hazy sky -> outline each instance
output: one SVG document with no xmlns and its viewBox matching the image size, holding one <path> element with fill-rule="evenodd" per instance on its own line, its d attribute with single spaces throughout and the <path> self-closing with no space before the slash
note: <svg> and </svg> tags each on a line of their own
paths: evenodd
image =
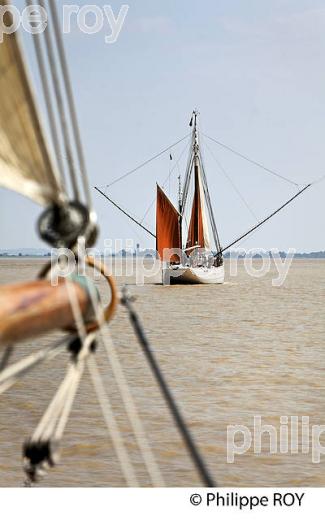
<svg viewBox="0 0 325 520">
<path fill-rule="evenodd" d="M 117 43 L 110 45 L 104 43 L 104 36 L 110 33 L 108 25 L 97 35 L 83 35 L 76 29 L 65 38 L 82 134 L 92 186 L 106 184 L 185 135 L 189 132 L 188 122 L 193 108 L 199 108 L 203 131 L 301 184 L 319 177 L 325 172 L 325 8 L 322 0 L 206 0 L 202 2 L 190 0 L 129 0 L 130 9 Z M 245 242 L 245 247 L 256 247 L 305 250 L 324 250 L 325 188 L 324 182 L 312 189 Z M 207 144 L 238 188 L 257 217 L 261 218 L 295 193 L 294 187 L 272 177 L 212 144 Z M 222 243 L 226 243 L 255 223 L 254 219 L 212 157 L 209 150 L 203 147 L 212 198 Z M 16 194 L 0 189 L 0 248 L 37 247 L 41 244 L 34 229 L 40 209 L 31 202 Z M 111 196 L 141 219 L 154 197 L 156 181 L 162 182 L 168 174 L 171 164 L 168 154 L 112 188 Z M 104 238 L 133 238 L 144 246 L 154 246 L 154 241 L 103 200 L 95 191 L 93 195 L 101 226 L 100 249 Z M 147 225 L 155 229 L 154 207 L 146 218 Z M 171 179 L 172 196 L 176 194 L 177 167 Z M 100 2 L 96 5 L 111 4 L 117 14 L 122 2 Z M 184 148 L 184 142 L 173 151 L 174 163 Z M 94 2 L 79 1 L 80 6 Z M 28 54 L 32 57 L 31 48 L 27 45 Z M 183 174 L 184 160 L 179 164 Z"/>
</svg>

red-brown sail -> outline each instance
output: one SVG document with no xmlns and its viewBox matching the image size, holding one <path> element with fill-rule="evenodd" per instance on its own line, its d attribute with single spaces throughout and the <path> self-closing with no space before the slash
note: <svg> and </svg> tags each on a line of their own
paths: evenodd
<svg viewBox="0 0 325 520">
<path fill-rule="evenodd" d="M 180 215 L 174 206 L 162 190 L 158 184 L 157 187 L 157 198 L 156 221 L 156 248 L 161 260 L 164 260 L 164 249 L 181 249 Z M 179 262 L 179 258 L 177 255 L 173 255 L 169 260 L 171 262 Z"/>
<path fill-rule="evenodd" d="M 190 223 L 188 232 L 188 236 L 187 240 L 186 247 L 189 248 L 196 246 L 203 248 L 207 246 L 205 243 L 205 237 L 203 219 L 203 214 L 200 185 L 199 170 L 199 166 L 195 164 L 195 187 L 192 210 Z"/>
</svg>

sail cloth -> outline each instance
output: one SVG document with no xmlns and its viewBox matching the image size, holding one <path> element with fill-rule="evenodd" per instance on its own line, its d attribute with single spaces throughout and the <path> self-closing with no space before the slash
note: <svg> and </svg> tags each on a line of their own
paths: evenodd
<svg viewBox="0 0 325 520">
<path fill-rule="evenodd" d="M 166 249 L 181 249 L 180 215 L 174 206 L 159 185 L 157 185 L 157 197 L 156 220 L 156 248 L 161 260 L 165 259 L 171 262 L 175 262 L 179 263 L 180 259 L 178 255 L 173 254 L 170 258 L 166 258 Z"/>
<path fill-rule="evenodd" d="M 54 173 L 37 112 L 19 44 L 17 34 L 16 33 L 9 35 L 4 35 L 4 40 L 0 45 L 0 186 L 11 189 L 31 198 L 36 202 L 43 205 L 57 202 L 61 194 L 60 184 Z M 6 26 L 11 24 L 10 13 L 6 13 L 5 18 Z M 6 5 L 6 1 L 1 0 L 0 5 Z"/>
<path fill-rule="evenodd" d="M 187 249 L 197 246 L 201 248 L 210 249 L 210 242 L 208 224 L 206 214 L 204 190 L 203 191 L 202 180 L 198 163 L 195 167 L 195 185 L 192 209 L 187 241 L 186 246 Z"/>
</svg>

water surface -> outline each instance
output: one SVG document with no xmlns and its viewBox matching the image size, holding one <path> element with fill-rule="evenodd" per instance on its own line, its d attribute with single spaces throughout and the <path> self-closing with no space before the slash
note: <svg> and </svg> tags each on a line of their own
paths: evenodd
<svg viewBox="0 0 325 520">
<path fill-rule="evenodd" d="M 227 464 L 227 425 L 243 425 L 252 430 L 254 415 L 262 416 L 263 423 L 273 425 L 279 430 L 281 416 L 309 416 L 311 424 L 325 424 L 325 354 L 324 350 L 325 322 L 324 298 L 325 292 L 325 262 L 297 260 L 293 264 L 285 284 L 281 288 L 272 287 L 271 280 L 275 272 L 261 279 L 249 278 L 241 263 L 237 278 L 228 278 L 224 286 L 185 286 L 163 287 L 157 284 L 159 276 L 148 280 L 144 287 L 132 286 L 130 291 L 137 296 L 136 305 L 158 359 L 190 428 L 220 486 L 325 486 L 325 455 L 320 464 L 312 464 L 311 454 L 296 454 L 268 454 L 268 436 L 264 434 L 262 454 L 254 454 L 253 449 L 235 459 L 235 464 Z M 111 328 L 113 338 L 156 457 L 168 486 L 197 486 L 200 482 L 134 336 L 124 308 L 120 308 Z M 42 480 L 42 486 L 125 486 L 124 481 L 89 378 L 85 372 L 64 438 L 61 463 Z M 52 362 L 41 365 L 0 398 L 0 486 L 21 486 L 24 478 L 21 466 L 21 449 L 23 441 L 30 436 L 63 377 L 68 358 L 65 354 Z M 120 429 L 142 486 L 150 486 L 149 480 L 123 407 L 105 351 L 100 347 L 97 357 Z M 0 263 L 0 284 L 28 280 L 35 277 L 43 261 L 30 259 L 2 259 Z M 19 344 L 14 355 L 15 360 L 53 341 L 60 333 Z M 120 276 L 117 283 L 133 283 L 134 279 Z M 99 287 L 104 299 L 106 295 L 105 281 L 100 281 Z"/>
</svg>

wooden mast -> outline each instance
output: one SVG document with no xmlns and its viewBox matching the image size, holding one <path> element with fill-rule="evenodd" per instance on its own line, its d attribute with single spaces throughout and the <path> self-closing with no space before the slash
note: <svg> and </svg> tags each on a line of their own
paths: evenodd
<svg viewBox="0 0 325 520">
<path fill-rule="evenodd" d="M 194 192 L 193 211 L 194 225 L 194 246 L 198 245 L 199 237 L 199 222 L 200 214 L 199 216 L 200 206 L 200 196 L 199 173 L 199 149 L 197 127 L 197 113 L 195 110 L 194 115 L 194 181 L 195 185 Z"/>
<path fill-rule="evenodd" d="M 199 143 L 197 125 L 197 119 L 198 113 L 194 110 L 191 122 L 192 126 L 194 121 L 194 126 L 192 139 L 191 162 L 192 171 L 194 172 L 194 194 L 192 204 L 191 216 L 190 221 L 186 246 L 187 250 L 198 247 L 202 248 L 207 247 L 209 242 L 207 238 L 207 226 L 204 214 L 204 194 L 202 188 L 200 156 Z"/>
<path fill-rule="evenodd" d="M 178 180 L 179 184 L 178 191 L 178 199 L 179 219 L 179 226 L 180 244 L 181 249 L 183 246 L 183 237 L 182 230 L 183 224 L 182 205 L 182 192 L 181 175 L 179 175 Z"/>
</svg>

